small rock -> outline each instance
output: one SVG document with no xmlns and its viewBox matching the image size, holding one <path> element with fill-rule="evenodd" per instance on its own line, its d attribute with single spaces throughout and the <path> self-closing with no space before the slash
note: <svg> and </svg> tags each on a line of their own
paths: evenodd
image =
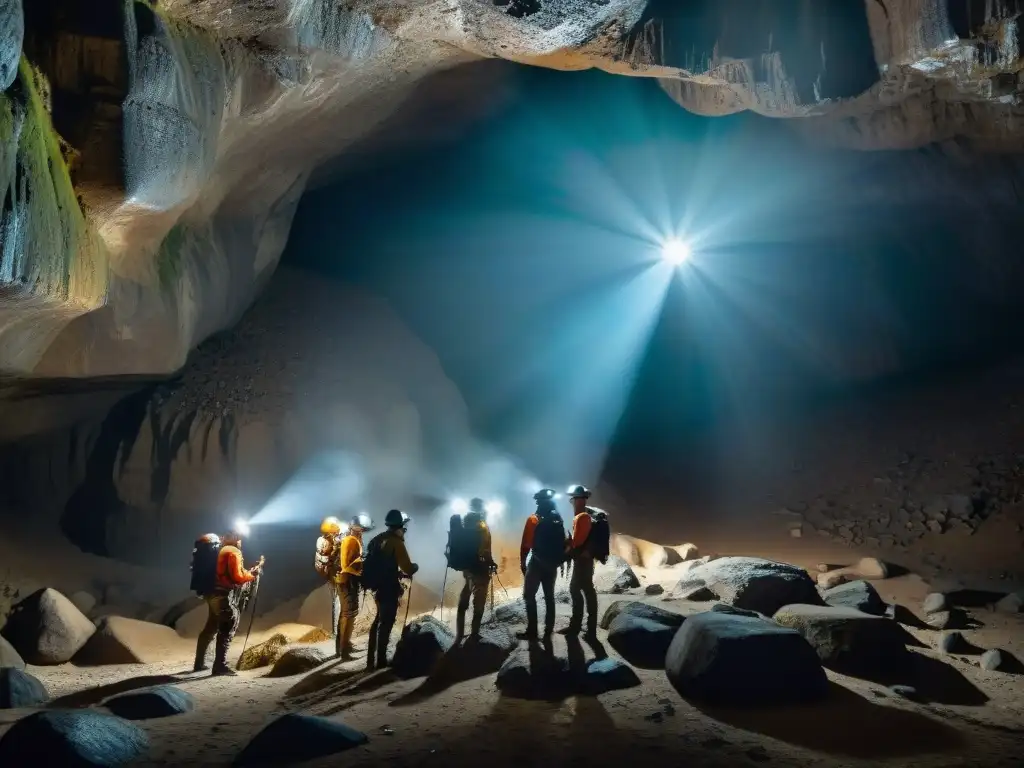
<svg viewBox="0 0 1024 768">
<path fill-rule="evenodd" d="M 423 616 L 409 623 L 397 644 L 391 665 L 396 674 L 405 679 L 429 675 L 443 655 L 451 649 L 454 643 L 454 634 L 450 627 L 431 616 Z"/>
<path fill-rule="evenodd" d="M 314 647 L 296 647 L 286 650 L 276 661 L 267 676 L 272 677 L 286 677 L 305 673 L 325 663 L 328 659 L 327 655 L 319 649 Z"/>
<path fill-rule="evenodd" d="M 1004 666 L 1005 662 L 1002 652 L 997 649 L 991 649 L 984 652 L 980 659 L 980 666 L 987 671 L 998 671 Z"/>
<path fill-rule="evenodd" d="M 645 589 L 645 594 L 650 595 L 660 595 L 664 593 L 664 587 L 660 584 L 654 583 L 648 585 Z"/>
<path fill-rule="evenodd" d="M 297 713 L 288 713 L 274 720 L 260 731 L 246 746 L 232 764 L 239 767 L 271 764 L 290 765 L 342 752 L 367 743 L 369 739 L 365 734 L 335 720 Z"/>
<path fill-rule="evenodd" d="M 831 568 L 828 564 L 824 563 L 818 563 L 816 566 L 816 570 L 820 573 L 825 573 L 830 572 Z"/>
<path fill-rule="evenodd" d="M 824 590 L 829 590 L 843 584 L 849 580 L 849 573 L 844 569 L 840 569 L 821 573 L 817 576 L 817 585 Z"/>
<path fill-rule="evenodd" d="M 914 687 L 906 685 L 893 685 L 888 688 L 893 693 L 909 700 L 915 701 L 920 698 L 918 692 Z"/>
<path fill-rule="evenodd" d="M 970 645 L 959 631 L 951 631 L 943 634 L 938 641 L 938 646 L 941 651 L 948 654 L 954 654 L 963 653 L 970 648 Z"/>
<path fill-rule="evenodd" d="M 187 692 L 173 685 L 163 685 L 116 695 L 104 701 L 103 705 L 114 714 L 127 720 L 143 720 L 161 718 L 191 712 L 195 706 L 193 697 Z"/>
<path fill-rule="evenodd" d="M 789 533 L 792 538 L 802 538 L 802 529 L 799 527 L 794 527 L 789 530 Z"/>
<path fill-rule="evenodd" d="M 1005 596 L 995 604 L 995 609 L 1000 612 L 1013 614 L 1022 612 L 1022 607 L 1024 607 L 1024 594 L 1020 593 L 1010 593 Z"/>
<path fill-rule="evenodd" d="M 14 648 L 0 635 L 0 668 L 10 667 L 25 671 L 26 666 L 25 662 Z"/>
<path fill-rule="evenodd" d="M 929 531 L 933 533 L 940 534 L 943 532 L 943 527 L 941 523 L 936 520 L 928 520 L 926 525 Z"/>
<path fill-rule="evenodd" d="M 41 706 L 49 701 L 49 695 L 44 685 L 35 677 L 20 669 L 9 667 L 2 667 L 0 671 L 0 709 L 25 708 Z"/>
<path fill-rule="evenodd" d="M 863 580 L 859 580 L 845 583 L 825 591 L 822 596 L 827 605 L 838 607 L 848 607 L 875 616 L 883 616 L 886 611 L 886 605 L 871 584 Z"/>
<path fill-rule="evenodd" d="M 641 681 L 632 668 L 618 660 L 610 657 L 598 660 L 594 660 L 587 666 L 585 679 L 583 683 L 583 691 L 588 695 L 599 695 L 606 692 L 625 689 L 639 686 Z"/>
<path fill-rule="evenodd" d="M 923 611 L 927 614 L 940 612 L 947 610 L 947 603 L 946 596 L 942 593 L 935 592 L 927 595 L 923 603 Z"/>
</svg>

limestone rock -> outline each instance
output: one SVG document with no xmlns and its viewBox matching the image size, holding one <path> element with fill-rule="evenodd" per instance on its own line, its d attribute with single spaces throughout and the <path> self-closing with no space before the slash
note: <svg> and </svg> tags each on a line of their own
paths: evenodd
<svg viewBox="0 0 1024 768">
<path fill-rule="evenodd" d="M 1020 613 L 1024 608 L 1024 594 L 1020 593 L 1010 593 L 999 600 L 995 605 L 997 611 L 1005 613 Z"/>
<path fill-rule="evenodd" d="M 647 585 L 644 590 L 645 595 L 654 596 L 660 595 L 664 593 L 664 587 L 660 584 L 656 583 L 652 583 Z"/>
<path fill-rule="evenodd" d="M 805 570 L 789 564 L 756 558 L 742 557 L 724 557 L 710 562 L 692 570 L 675 588 L 674 594 L 684 599 L 692 599 L 706 589 L 721 601 L 743 608 L 770 615 L 784 605 L 798 603 L 818 605 L 822 602 L 813 582 Z"/>
<path fill-rule="evenodd" d="M 323 664 L 328 660 L 328 656 L 321 650 L 311 647 L 293 647 L 284 651 L 274 663 L 267 677 L 286 677 L 305 673 Z"/>
<path fill-rule="evenodd" d="M 139 759 L 149 750 L 149 738 L 145 731 L 127 720 L 91 709 L 49 710 L 38 712 L 16 722 L 0 739 L 0 765 L 76 766 L 117 766 Z"/>
<path fill-rule="evenodd" d="M 596 563 L 595 567 L 594 582 L 596 590 L 600 593 L 620 594 L 630 589 L 640 587 L 640 582 L 633 570 L 626 561 L 615 555 L 611 555 L 605 564 Z"/>
<path fill-rule="evenodd" d="M 174 685 L 161 685 L 154 687 L 121 693 L 106 699 L 102 704 L 113 714 L 127 720 L 144 720 L 168 717 L 193 711 L 195 707 L 194 699 L 191 694 Z"/>
<path fill-rule="evenodd" d="M 61 664 L 69 661 L 85 644 L 94 633 L 96 629 L 92 622 L 85 616 L 63 595 L 55 590 L 46 588 L 35 592 L 16 605 L 2 631 L 3 635 L 27 663 L 39 665 Z"/>
<path fill-rule="evenodd" d="M 450 650 L 454 643 L 454 634 L 449 626 L 430 616 L 424 616 L 411 621 L 397 644 L 391 665 L 394 672 L 399 676 L 406 679 L 429 675 L 444 654 Z"/>
<path fill-rule="evenodd" d="M 26 665 L 23 659 L 4 637 L 0 636 L 0 668 L 15 668 L 20 670 L 24 670 Z"/>
<path fill-rule="evenodd" d="M 586 667 L 586 672 L 582 685 L 582 692 L 587 695 L 595 696 L 615 690 L 620 690 L 639 686 L 641 682 L 635 671 L 626 664 L 610 657 L 592 660 Z"/>
<path fill-rule="evenodd" d="M 601 628 L 608 629 L 615 618 L 624 613 L 640 618 L 662 624 L 669 627 L 677 628 L 681 626 L 686 617 L 680 614 L 663 609 L 649 603 L 638 601 L 619 600 L 614 602 L 606 609 L 599 622 Z"/>
<path fill-rule="evenodd" d="M 773 618 L 777 624 L 797 630 L 815 650 L 824 665 L 843 673 L 866 676 L 891 673 L 905 666 L 908 660 L 903 631 L 899 624 L 883 617 L 867 614 L 848 607 L 791 605 L 781 608 Z"/>
<path fill-rule="evenodd" d="M 335 720 L 298 713 L 288 713 L 273 720 L 258 733 L 243 749 L 231 764 L 239 767 L 265 765 L 290 765 L 342 752 L 368 743 L 369 739 L 365 734 Z"/>
<path fill-rule="evenodd" d="M 816 652 L 798 632 L 766 620 L 717 612 L 706 612 L 690 617 L 678 631 L 669 648 L 666 660 L 666 672 L 670 682 L 682 696 L 721 706 L 775 706 L 816 701 L 826 697 L 828 682 Z"/>
<path fill-rule="evenodd" d="M 96 630 L 74 658 L 75 662 L 84 665 L 101 665 L 153 663 L 160 660 L 167 649 L 181 645 L 181 640 L 172 628 L 166 626 L 118 616 L 108 616 L 97 621 Z"/>
<path fill-rule="evenodd" d="M 623 611 L 611 623 L 608 629 L 608 642 L 626 661 L 636 666 L 651 668 L 659 668 L 664 666 L 666 653 L 678 629 L 677 627 L 639 617 Z"/>
<path fill-rule="evenodd" d="M 826 604 L 837 607 L 848 607 L 875 616 L 884 616 L 886 611 L 886 605 L 872 585 L 864 580 L 859 580 L 842 584 L 826 591 L 822 596 Z"/>
<path fill-rule="evenodd" d="M 49 701 L 49 695 L 44 685 L 36 678 L 23 670 L 12 667 L 0 667 L 0 709 L 27 708 L 43 706 Z"/>
<path fill-rule="evenodd" d="M 997 649 L 991 649 L 984 652 L 981 657 L 979 662 L 982 669 L 989 671 L 1000 671 L 1008 666 L 1007 661 L 1004 656 L 1003 652 Z"/>
<path fill-rule="evenodd" d="M 927 595 L 923 601 L 922 610 L 927 614 L 935 613 L 947 610 L 947 600 L 945 594 L 936 592 Z"/>
</svg>

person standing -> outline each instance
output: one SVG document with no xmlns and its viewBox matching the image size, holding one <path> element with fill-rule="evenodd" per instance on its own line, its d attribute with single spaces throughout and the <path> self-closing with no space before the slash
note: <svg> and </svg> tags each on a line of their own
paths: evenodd
<svg viewBox="0 0 1024 768">
<path fill-rule="evenodd" d="M 385 517 L 386 530 L 373 538 L 367 546 L 363 558 L 362 580 L 364 588 L 373 592 L 376 608 L 376 614 L 370 629 L 366 664 L 368 669 L 382 669 L 387 666 L 387 652 L 392 630 L 396 621 L 400 601 L 404 591 L 401 578 L 412 578 L 419 569 L 418 564 L 411 562 L 404 540 L 410 516 L 396 509 L 391 509 Z"/>
<path fill-rule="evenodd" d="M 492 575 L 498 570 L 492 556 L 492 538 L 486 522 L 485 502 L 478 497 L 470 501 L 469 510 L 462 522 L 458 547 L 460 551 L 450 553 L 451 557 L 459 556 L 464 582 L 459 599 L 456 618 L 456 644 L 465 636 L 465 618 L 472 597 L 473 609 L 470 640 L 478 639 Z"/>
<path fill-rule="evenodd" d="M 527 621 L 526 637 L 531 644 L 537 641 L 538 617 L 536 596 L 539 588 L 543 591 L 545 603 L 545 619 L 544 642 L 549 642 L 553 632 L 555 615 L 554 589 L 559 567 L 564 563 L 566 555 L 566 539 L 564 523 L 554 503 L 556 492 L 550 489 L 542 489 L 535 494 L 536 512 L 527 519 L 522 536 L 520 552 L 520 564 L 524 579 L 524 601 L 526 605 Z"/>
<path fill-rule="evenodd" d="M 584 606 L 587 614 L 587 630 L 585 636 L 589 639 L 596 638 L 597 621 L 597 594 L 594 584 L 595 556 L 590 547 L 592 534 L 596 532 L 600 535 L 600 529 L 596 529 L 588 503 L 591 493 L 586 487 L 579 485 L 570 490 L 570 498 L 574 513 L 571 537 L 568 543 L 569 556 L 572 562 L 572 570 L 569 587 L 572 604 L 572 614 L 569 625 L 560 633 L 577 635 L 582 629 Z"/>
<path fill-rule="evenodd" d="M 353 659 L 352 635 L 359 610 L 359 600 L 363 562 L 363 550 L 362 539 L 363 533 L 372 529 L 372 522 L 367 515 L 357 515 L 352 520 L 345 535 L 338 546 L 338 562 L 336 584 L 337 603 L 340 608 L 340 617 L 335 628 L 336 656 L 344 661 Z"/>
</svg>

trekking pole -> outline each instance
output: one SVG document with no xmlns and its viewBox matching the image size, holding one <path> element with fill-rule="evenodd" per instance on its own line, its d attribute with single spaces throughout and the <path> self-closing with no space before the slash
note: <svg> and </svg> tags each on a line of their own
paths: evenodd
<svg viewBox="0 0 1024 768">
<path fill-rule="evenodd" d="M 408 618 L 411 605 L 411 595 L 413 584 L 413 579 L 410 575 L 410 583 L 408 592 L 407 597 L 407 605 L 405 615 L 403 622 L 402 634 L 404 635 L 406 627 L 408 622 Z"/>
<path fill-rule="evenodd" d="M 442 590 L 440 596 L 440 603 L 437 609 L 439 612 L 439 620 L 443 622 L 443 604 L 445 597 L 445 593 L 447 574 L 448 568 L 446 564 L 445 573 L 443 579 Z"/>
<path fill-rule="evenodd" d="M 253 625 L 257 603 L 259 586 L 262 574 L 262 568 L 256 576 L 251 593 L 252 611 L 249 624 L 239 659 L 236 665 L 236 669 L 240 669 L 243 655 L 246 649 Z M 244 611 L 246 606 L 241 609 Z M 246 600 L 248 603 L 248 596 Z"/>
<path fill-rule="evenodd" d="M 491 614 L 491 619 L 492 623 L 495 619 L 494 606 L 494 583 L 493 578 L 490 582 L 490 592 Z"/>
</svg>

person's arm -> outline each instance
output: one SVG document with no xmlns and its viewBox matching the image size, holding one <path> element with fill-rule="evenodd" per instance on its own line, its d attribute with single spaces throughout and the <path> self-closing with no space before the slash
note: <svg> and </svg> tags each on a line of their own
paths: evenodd
<svg viewBox="0 0 1024 768">
<path fill-rule="evenodd" d="M 574 553 L 579 552 L 583 547 L 591 531 L 592 523 L 589 513 L 580 513 L 574 518 L 573 525 L 573 530 L 571 542 L 571 547 Z"/>
<path fill-rule="evenodd" d="M 395 537 L 392 542 L 393 552 L 398 567 L 401 572 L 408 576 L 413 576 L 418 570 L 418 565 L 412 563 L 405 544 L 402 539 Z"/>
<path fill-rule="evenodd" d="M 478 554 L 479 560 L 490 568 L 494 563 L 492 555 L 492 538 L 489 529 L 486 525 L 481 524 L 481 540 Z"/>
<path fill-rule="evenodd" d="M 252 571 L 244 569 L 242 557 L 240 551 L 233 547 L 224 554 L 227 560 L 226 565 L 226 570 L 230 580 L 237 585 L 241 585 L 255 580 L 255 575 Z"/>
<path fill-rule="evenodd" d="M 347 536 L 342 540 L 341 553 L 341 569 L 342 573 L 359 576 L 362 572 L 361 544 L 354 536 Z"/>
<path fill-rule="evenodd" d="M 527 518 L 522 537 L 520 551 L 520 560 L 521 568 L 525 571 L 526 558 L 533 546 L 534 532 L 538 522 L 536 515 L 532 515 Z"/>
</svg>

